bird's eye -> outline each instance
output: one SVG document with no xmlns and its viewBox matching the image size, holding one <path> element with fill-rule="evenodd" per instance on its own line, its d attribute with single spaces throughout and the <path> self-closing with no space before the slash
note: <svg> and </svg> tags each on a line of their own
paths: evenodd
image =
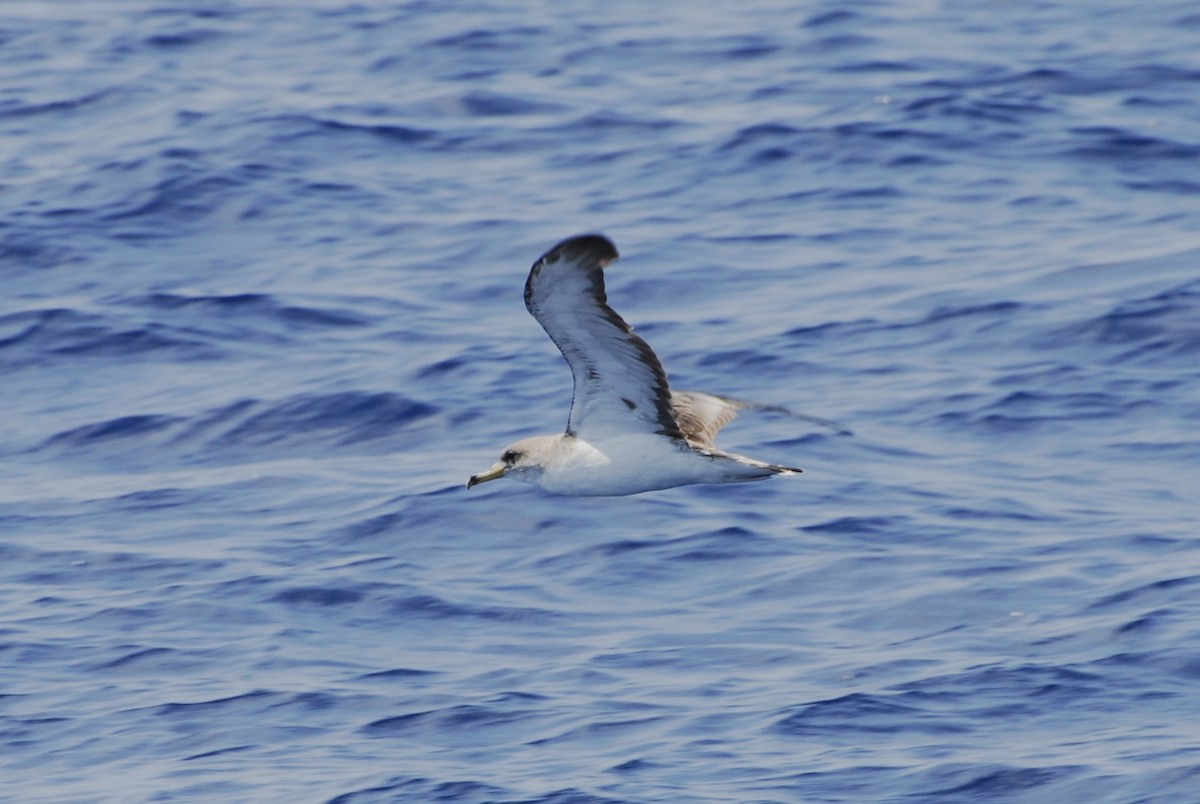
<svg viewBox="0 0 1200 804">
<path fill-rule="evenodd" d="M 501 457 L 502 462 L 511 466 L 520 457 L 520 453 L 514 450 L 506 450 Z"/>
</svg>

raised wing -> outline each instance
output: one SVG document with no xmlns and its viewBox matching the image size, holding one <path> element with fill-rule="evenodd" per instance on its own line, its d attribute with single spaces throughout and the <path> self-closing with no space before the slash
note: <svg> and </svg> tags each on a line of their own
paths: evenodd
<svg viewBox="0 0 1200 804">
<path fill-rule="evenodd" d="M 532 267 L 525 288 L 525 306 L 559 348 L 573 372 L 574 394 L 566 433 L 591 438 L 645 431 L 673 438 L 683 438 L 672 404 L 666 374 L 653 351 L 607 303 L 602 269 L 619 256 L 611 241 L 601 235 L 584 235 L 564 240 L 541 257 Z"/>
</svg>

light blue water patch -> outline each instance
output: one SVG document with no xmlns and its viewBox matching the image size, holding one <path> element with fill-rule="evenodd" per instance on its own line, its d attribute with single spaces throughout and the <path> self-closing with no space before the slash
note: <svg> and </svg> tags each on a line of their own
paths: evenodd
<svg viewBox="0 0 1200 804">
<path fill-rule="evenodd" d="M 720 9 L 636 4 L 139 3 L 95 1 L 0 7 L 0 405 L 0 794 L 15 801 L 231 800 L 377 802 L 1179 801 L 1193 798 L 1200 765 L 1200 560 L 1196 529 L 1200 475 L 1200 151 L 1195 9 L 1188 3 L 986 6 L 754 2 Z M 557 240 L 590 230 L 607 233 L 624 255 L 608 271 L 609 299 L 659 353 L 675 385 L 748 398 L 844 423 L 853 435 L 766 411 L 744 416 L 722 433 L 722 446 L 806 469 L 799 477 L 607 499 L 557 498 L 511 482 L 464 489 L 516 437 L 562 430 L 571 398 L 568 369 L 521 302 L 528 265 Z"/>
</svg>

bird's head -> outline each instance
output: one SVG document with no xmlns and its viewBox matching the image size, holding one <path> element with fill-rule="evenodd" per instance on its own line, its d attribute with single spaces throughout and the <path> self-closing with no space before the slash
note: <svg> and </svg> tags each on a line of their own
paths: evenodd
<svg viewBox="0 0 1200 804">
<path fill-rule="evenodd" d="M 480 484 L 505 477 L 536 484 L 536 477 L 542 473 L 543 467 L 540 459 L 543 443 L 549 437 L 533 437 L 516 442 L 506 447 L 497 462 L 487 470 L 471 476 L 466 484 L 468 489 Z"/>
</svg>

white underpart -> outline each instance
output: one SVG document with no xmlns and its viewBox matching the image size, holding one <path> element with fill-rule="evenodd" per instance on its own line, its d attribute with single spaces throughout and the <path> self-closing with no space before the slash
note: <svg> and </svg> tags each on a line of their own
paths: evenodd
<svg viewBox="0 0 1200 804">
<path fill-rule="evenodd" d="M 574 496 L 600 496 L 623 495 L 699 483 L 725 483 L 758 480 L 780 472 L 770 469 L 767 464 L 742 457 L 718 452 L 710 454 L 699 452 L 680 442 L 653 435 L 635 434 L 594 444 L 576 437 L 560 436 L 539 439 L 540 443 L 527 446 L 523 462 L 530 466 L 540 468 L 540 472 L 513 472 L 511 476 L 555 493 Z"/>
</svg>

